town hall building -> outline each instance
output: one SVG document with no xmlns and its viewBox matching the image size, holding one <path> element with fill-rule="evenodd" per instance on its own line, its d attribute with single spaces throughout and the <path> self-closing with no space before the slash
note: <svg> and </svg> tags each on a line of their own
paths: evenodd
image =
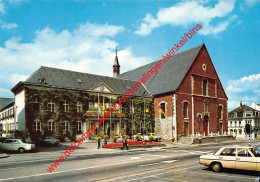
<svg viewBox="0 0 260 182">
<path fill-rule="evenodd" d="M 184 136 L 206 136 L 213 133 L 222 134 L 227 131 L 227 97 L 221 83 L 205 45 L 205 43 L 172 56 L 159 70 L 136 91 L 132 97 L 144 100 L 143 108 L 150 107 L 149 112 L 154 112 L 146 114 L 145 110 L 141 113 L 143 120 L 149 120 L 149 125 L 150 131 L 168 140 L 174 137 L 177 139 Z M 143 73 L 147 73 L 158 61 L 156 61 L 124 73 L 120 73 L 120 59 L 116 56 L 113 68 L 113 77 L 104 76 L 46 67 L 42 67 L 34 72 L 26 81 L 18 83 L 12 90 L 15 96 L 15 106 L 16 110 L 15 119 L 18 124 L 18 130 L 35 130 L 42 131 L 43 127 L 53 130 L 59 129 L 63 131 L 77 132 L 79 130 L 85 132 L 100 116 L 100 110 L 111 107 L 111 103 L 123 95 L 141 78 Z M 120 109 L 103 125 L 103 131 L 106 133 L 113 131 L 119 135 L 122 129 L 126 130 L 134 127 L 131 118 L 127 118 L 127 113 L 120 113 Z M 124 106 L 133 110 L 132 105 Z M 37 112 L 41 108 L 46 111 Z M 147 117 L 153 116 L 152 120 Z M 140 128 L 145 127 L 140 124 Z"/>
</svg>

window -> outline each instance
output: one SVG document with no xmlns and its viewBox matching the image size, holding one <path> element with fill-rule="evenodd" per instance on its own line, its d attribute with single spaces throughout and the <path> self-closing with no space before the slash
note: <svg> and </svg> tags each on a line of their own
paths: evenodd
<svg viewBox="0 0 260 182">
<path fill-rule="evenodd" d="M 80 131 L 82 130 L 82 122 L 77 122 L 77 130 Z"/>
<path fill-rule="evenodd" d="M 78 113 L 82 112 L 82 104 L 79 100 L 77 103 L 77 111 Z"/>
<path fill-rule="evenodd" d="M 224 149 L 220 155 L 231 156 L 236 156 L 236 149 L 232 149 L 228 148 L 226 149 Z"/>
<path fill-rule="evenodd" d="M 253 115 L 249 114 L 247 114 L 245 115 L 251 117 Z"/>
<path fill-rule="evenodd" d="M 112 127 L 111 128 L 113 132 L 115 129 L 115 125 L 116 124 L 112 123 L 111 124 Z"/>
<path fill-rule="evenodd" d="M 66 131 L 69 130 L 69 122 L 68 121 L 64 121 L 62 124 L 62 129 Z"/>
<path fill-rule="evenodd" d="M 218 112 L 219 116 L 218 115 L 219 120 L 222 120 L 223 118 L 223 106 L 221 104 L 218 108 Z"/>
<path fill-rule="evenodd" d="M 64 112 L 69 112 L 69 105 L 67 101 L 65 101 L 63 105 L 64 105 Z"/>
<path fill-rule="evenodd" d="M 47 108 L 48 106 L 48 111 L 53 112 L 54 112 L 55 106 L 55 104 L 53 100 L 51 100 L 48 104 Z"/>
<path fill-rule="evenodd" d="M 33 111 L 39 111 L 39 104 L 38 99 L 35 99 L 33 103 Z"/>
<path fill-rule="evenodd" d="M 41 129 L 41 122 L 39 121 L 34 121 L 33 124 L 33 130 L 38 131 L 42 130 Z"/>
<path fill-rule="evenodd" d="M 188 115 L 188 102 L 184 102 L 183 105 L 183 118 L 189 119 L 187 118 L 189 118 Z"/>
<path fill-rule="evenodd" d="M 248 149 L 238 149 L 238 156 L 247 157 L 252 157 L 251 154 L 246 150 Z"/>
<path fill-rule="evenodd" d="M 55 131 L 55 122 L 53 121 L 49 121 L 48 124 L 49 124 L 48 127 L 49 131 Z"/>
<path fill-rule="evenodd" d="M 93 102 L 89 102 L 89 107 L 94 107 Z"/>
<path fill-rule="evenodd" d="M 161 103 L 160 106 L 159 111 L 160 117 L 161 119 L 165 119 L 166 115 L 166 103 Z"/>
<path fill-rule="evenodd" d="M 208 112 L 208 100 L 205 100 L 204 103 L 204 112 Z"/>
<path fill-rule="evenodd" d="M 206 96 L 208 95 L 208 81 L 205 79 L 203 79 L 203 95 Z"/>
</svg>

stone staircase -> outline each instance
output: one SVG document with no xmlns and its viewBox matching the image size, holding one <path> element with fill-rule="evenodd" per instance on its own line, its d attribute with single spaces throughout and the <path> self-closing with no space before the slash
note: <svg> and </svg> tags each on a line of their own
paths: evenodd
<svg viewBox="0 0 260 182">
<path fill-rule="evenodd" d="M 184 136 L 180 138 L 178 142 L 178 143 L 185 144 L 193 144 L 194 138 L 195 137 L 184 137 Z"/>
</svg>

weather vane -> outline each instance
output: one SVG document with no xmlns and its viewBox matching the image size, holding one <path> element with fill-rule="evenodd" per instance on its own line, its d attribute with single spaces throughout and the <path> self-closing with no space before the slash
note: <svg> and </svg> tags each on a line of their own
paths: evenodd
<svg viewBox="0 0 260 182">
<path fill-rule="evenodd" d="M 117 48 L 117 46 L 115 50 L 116 51 L 116 55 L 118 50 Z"/>
</svg>

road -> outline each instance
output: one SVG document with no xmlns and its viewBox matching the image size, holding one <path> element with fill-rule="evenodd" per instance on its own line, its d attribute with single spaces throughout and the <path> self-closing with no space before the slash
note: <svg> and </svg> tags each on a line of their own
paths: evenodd
<svg viewBox="0 0 260 182">
<path fill-rule="evenodd" d="M 174 181 L 178 182 L 190 181 L 194 182 L 199 181 L 242 181 L 240 182 L 254 181 L 256 177 L 260 176 L 257 172 L 244 171 L 238 170 L 225 170 L 220 173 L 213 172 L 206 167 L 199 164 L 198 161 L 199 156 L 206 153 L 213 152 L 219 148 L 219 144 L 214 146 L 195 146 L 183 148 L 154 148 L 142 150 L 143 149 L 138 150 L 120 151 L 113 153 L 90 155 L 72 155 L 65 160 L 51 173 L 46 170 L 58 158 L 43 158 L 39 161 L 39 156 L 37 157 L 37 153 L 32 154 L 28 153 L 24 154 L 11 154 L 10 158 L 7 159 L 0 163 L 0 181 L 85 181 L 150 181 Z M 254 144 L 255 146 L 260 147 L 260 142 Z"/>
</svg>

